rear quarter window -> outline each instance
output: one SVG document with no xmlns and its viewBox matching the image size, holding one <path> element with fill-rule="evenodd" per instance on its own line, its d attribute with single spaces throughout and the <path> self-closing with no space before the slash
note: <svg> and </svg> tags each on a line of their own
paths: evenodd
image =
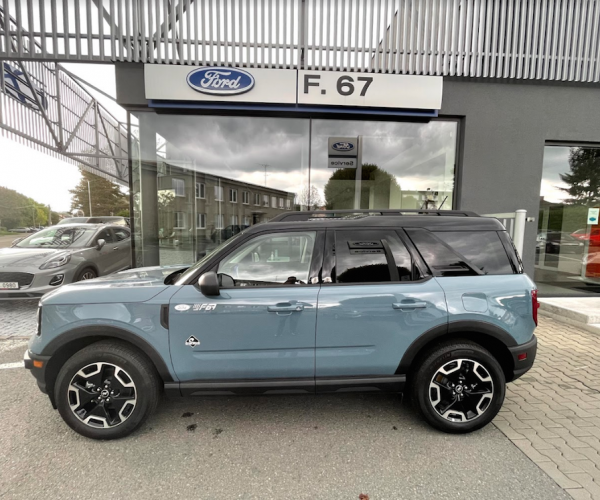
<svg viewBox="0 0 600 500">
<path fill-rule="evenodd" d="M 433 234 L 458 253 L 465 257 L 483 273 L 490 275 L 513 274 L 513 269 L 508 256 L 500 238 L 496 231 L 455 231 L 445 232 L 434 232 Z"/>
</svg>

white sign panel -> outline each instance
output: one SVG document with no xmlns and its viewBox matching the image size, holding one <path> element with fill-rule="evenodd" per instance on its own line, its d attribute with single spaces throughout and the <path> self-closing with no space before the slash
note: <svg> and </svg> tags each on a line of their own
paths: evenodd
<svg viewBox="0 0 600 500">
<path fill-rule="evenodd" d="M 298 70 L 298 104 L 370 107 L 437 110 L 441 109 L 442 97 L 442 77 L 429 76 L 385 74 Z"/>
<path fill-rule="evenodd" d="M 598 220 L 600 213 L 600 208 L 589 208 L 588 211 L 587 224 L 590 225 L 597 225 L 599 221 Z"/>
<path fill-rule="evenodd" d="M 357 168 L 357 158 L 346 158 L 342 157 L 338 158 L 332 157 L 328 157 L 328 168 L 334 168 L 338 169 L 343 168 Z"/>
<path fill-rule="evenodd" d="M 188 101 L 221 102 L 247 102 L 271 104 L 296 104 L 296 88 L 297 70 L 253 68 L 247 69 L 228 67 L 199 67 L 151 64 L 145 64 L 145 99 Z"/>
</svg>

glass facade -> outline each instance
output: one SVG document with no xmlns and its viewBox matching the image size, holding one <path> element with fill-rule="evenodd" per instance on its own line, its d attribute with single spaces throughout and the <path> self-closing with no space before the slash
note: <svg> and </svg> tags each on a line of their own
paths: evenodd
<svg viewBox="0 0 600 500">
<path fill-rule="evenodd" d="M 140 112 L 132 116 L 132 165 L 135 250 L 137 266 L 180 264 L 192 263 L 232 236 L 249 226 L 266 221 L 283 212 L 293 210 L 347 209 L 358 208 L 453 209 L 453 200 L 458 122 L 438 120 L 425 123 L 407 122 L 334 120 L 299 118 L 180 115 Z M 357 145 L 354 162 L 350 167 L 332 168 L 330 143 L 348 138 Z"/>
<path fill-rule="evenodd" d="M 576 296 L 600 292 L 600 229 L 598 213 L 600 206 L 600 148 L 573 146 L 546 146 L 544 152 L 543 172 L 540 195 L 540 207 L 536 240 L 536 250 L 534 279 L 538 286 L 542 296 Z"/>
</svg>

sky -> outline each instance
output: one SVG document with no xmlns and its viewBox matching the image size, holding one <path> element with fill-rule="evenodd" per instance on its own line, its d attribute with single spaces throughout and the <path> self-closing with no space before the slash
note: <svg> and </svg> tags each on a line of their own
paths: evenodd
<svg viewBox="0 0 600 500">
<path fill-rule="evenodd" d="M 59 211 L 69 211 L 71 202 L 69 191 L 79 182 L 81 176 L 76 166 L 34 149 L 29 146 L 0 135 L 0 185 L 17 191 L 37 201 L 51 206 L 52 210 Z M 105 92 L 112 96 L 116 96 L 114 65 L 71 63 L 63 65 L 67 70 L 88 81 Z M 86 89 L 102 103 L 117 118 L 122 121 L 126 121 L 126 115 L 123 109 L 111 100 L 88 88 Z"/>
<path fill-rule="evenodd" d="M 560 173 L 566 173 L 570 171 L 569 162 L 569 147 L 555 146 L 549 146 L 544 148 L 543 171 L 543 175 L 541 185 L 541 196 L 543 196 L 545 201 L 555 203 L 559 203 L 568 198 L 569 195 L 558 188 L 567 186 L 560 178 Z"/>
</svg>

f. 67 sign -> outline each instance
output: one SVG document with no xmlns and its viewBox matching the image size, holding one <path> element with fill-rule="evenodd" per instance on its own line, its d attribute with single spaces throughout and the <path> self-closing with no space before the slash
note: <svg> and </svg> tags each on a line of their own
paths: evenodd
<svg viewBox="0 0 600 500">
<path fill-rule="evenodd" d="M 394 108 L 417 109 L 440 109 L 442 97 L 442 77 L 367 73 L 363 73 L 299 70 L 298 75 L 298 91 L 297 104 Z"/>
</svg>

